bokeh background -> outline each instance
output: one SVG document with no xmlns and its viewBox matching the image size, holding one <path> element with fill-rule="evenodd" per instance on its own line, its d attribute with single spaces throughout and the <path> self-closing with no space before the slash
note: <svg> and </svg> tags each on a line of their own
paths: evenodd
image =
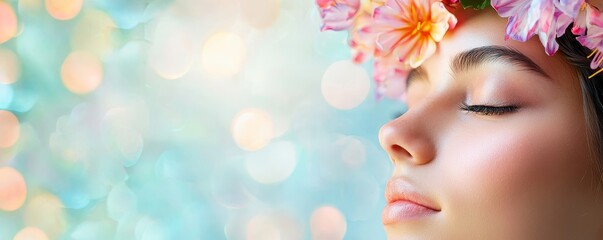
<svg viewBox="0 0 603 240">
<path fill-rule="evenodd" d="M 383 195 L 385 184 L 392 171 L 391 162 L 379 146 L 377 137 L 380 126 L 403 112 L 406 107 L 400 102 L 386 99 L 376 100 L 369 62 L 362 66 L 351 64 L 346 32 L 320 32 L 320 19 L 313 0 L 0 0 L 0 239 L 246 239 L 250 240 L 341 239 L 385 239 L 380 216 L 385 203 Z"/>
</svg>

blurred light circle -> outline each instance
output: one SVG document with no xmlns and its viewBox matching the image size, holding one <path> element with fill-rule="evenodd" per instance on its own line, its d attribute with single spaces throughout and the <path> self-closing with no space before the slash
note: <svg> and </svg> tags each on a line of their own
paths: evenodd
<svg viewBox="0 0 603 240">
<path fill-rule="evenodd" d="M 17 32 L 17 18 L 12 6 L 5 2 L 0 2 L 0 44 L 1 44 L 9 40 L 15 36 Z"/>
<path fill-rule="evenodd" d="M 25 181 L 22 175 L 18 171 L 13 168 L 9 167 L 0 168 L 0 210 L 5 211 L 13 211 L 18 209 L 22 206 L 25 201 L 27 193 L 27 189 Z"/>
<path fill-rule="evenodd" d="M 20 65 L 18 57 L 11 50 L 5 49 L 0 48 L 0 84 L 11 84 L 17 81 L 21 73 Z M 0 10 L 1 12 L 1 7 L 3 3 L 0 1 Z M 2 28 L 0 20 L 0 30 L 0 32 Z M 0 19 L 3 17 L 0 14 Z"/>
<path fill-rule="evenodd" d="M 16 143 L 19 138 L 20 134 L 20 127 L 19 122 L 16 116 L 12 113 L 4 110 L 0 110 L 0 137 L 0 148 L 8 148 L 12 146 Z"/>
<path fill-rule="evenodd" d="M 246 240 L 278 240 L 282 239 L 281 236 L 278 225 L 273 219 L 268 216 L 263 215 L 259 215 L 252 218 L 249 222 L 246 228 Z"/>
<path fill-rule="evenodd" d="M 137 163 L 142 153 L 144 145 L 144 142 L 142 137 L 136 129 L 124 125 L 114 124 L 106 128 L 105 130 L 108 146 L 117 152 L 120 156 L 124 167 L 131 167 Z"/>
<path fill-rule="evenodd" d="M 11 85 L 8 85 L 0 83 L 0 109 L 8 109 L 10 106 L 13 100 L 14 95 L 14 91 Z"/>
<path fill-rule="evenodd" d="M 116 25 L 112 18 L 103 11 L 95 10 L 87 10 L 79 17 L 71 32 L 71 43 L 74 50 L 90 52 L 95 54 L 98 56 L 104 56 L 113 51 L 113 33 L 116 29 Z"/>
<path fill-rule="evenodd" d="M 280 0 L 258 0 L 254 1 L 240 1 L 242 13 L 247 23 L 256 28 L 260 29 L 264 29 L 268 28 L 274 24 L 279 15 L 280 9 Z"/>
<path fill-rule="evenodd" d="M 193 63 L 194 53 L 193 49 L 194 47 L 192 38 L 189 32 L 190 30 L 186 28 L 181 21 L 167 17 L 168 18 L 161 19 L 156 28 L 153 41 L 149 51 L 149 61 L 152 68 L 158 75 L 168 80 L 172 80 L 180 78 L 186 74 L 191 68 Z"/>
<path fill-rule="evenodd" d="M 341 160 L 346 164 L 350 166 L 358 167 L 363 165 L 366 159 L 367 151 L 365 146 L 363 142 L 357 138 L 353 137 L 343 137 L 336 140 L 336 145 L 340 147 L 341 151 Z"/>
<path fill-rule="evenodd" d="M 70 91 L 77 94 L 86 94 L 96 89 L 100 84 L 103 78 L 103 67 L 100 59 L 91 53 L 80 51 L 69 53 L 62 66 L 61 71 L 61 76 L 64 86 Z"/>
<path fill-rule="evenodd" d="M 25 225 L 39 228 L 47 234 L 50 239 L 55 239 L 63 234 L 67 226 L 64 209 L 64 207 L 60 199 L 53 195 L 48 193 L 41 193 L 34 196 L 29 199 L 23 214 L 23 218 Z"/>
<path fill-rule="evenodd" d="M 118 148 L 121 154 L 125 158 L 124 165 L 125 167 L 129 167 L 134 165 L 138 160 L 142 154 L 144 142 L 140 134 L 131 129 L 127 128 L 123 128 L 121 134 L 118 134 L 117 143 Z"/>
<path fill-rule="evenodd" d="M 225 32 L 219 32 L 209 37 L 203 46 L 201 59 L 203 68 L 209 75 L 217 77 L 230 77 L 235 75 L 240 72 L 244 64 L 246 56 L 246 48 L 244 40 L 236 34 Z"/>
<path fill-rule="evenodd" d="M 368 73 L 361 66 L 347 60 L 337 62 L 328 67 L 323 76 L 321 85 L 323 97 L 332 106 L 336 108 L 345 110 L 354 108 L 363 102 L 368 95 L 370 86 L 370 81 Z"/>
<path fill-rule="evenodd" d="M 14 236 L 13 240 L 47 240 L 49 239 L 47 235 L 41 230 L 37 228 L 33 227 L 26 227 L 21 230 Z"/>
<path fill-rule="evenodd" d="M 345 235 L 347 229 L 346 220 L 342 213 L 336 208 L 331 206 L 325 206 L 314 210 L 311 216 L 310 223 L 311 233 L 312 239 L 317 240 L 338 240 L 342 239 Z"/>
<path fill-rule="evenodd" d="M 144 21 L 144 18 L 150 16 L 145 16 L 145 11 L 153 2 L 149 2 L 145 0 L 131 0 L 127 1 L 121 0 L 106 0 L 101 2 L 95 2 L 95 6 L 101 9 L 105 9 L 109 13 L 116 22 L 120 29 L 126 29 L 130 30 L 135 27 L 139 24 Z"/>
<path fill-rule="evenodd" d="M 83 4 L 83 0 L 45 0 L 46 9 L 50 15 L 54 18 L 58 20 L 68 20 L 73 18 L 78 15 L 81 9 Z"/>
<path fill-rule="evenodd" d="M 251 108 L 252 109 L 246 109 L 240 112 L 234 117 L 231 128 L 232 135 L 237 145 L 245 150 L 252 151 L 256 151 L 262 148 L 271 140 L 274 135 L 274 127 L 272 118 L 264 110 Z"/>
<path fill-rule="evenodd" d="M 246 168 L 252 179 L 260 183 L 266 184 L 277 183 L 283 181 L 289 177 L 295 168 L 297 160 L 296 157 L 296 150 L 294 145 L 289 142 L 281 141 L 283 142 L 276 142 L 269 145 L 265 148 L 257 152 L 251 154 L 246 160 Z"/>
</svg>

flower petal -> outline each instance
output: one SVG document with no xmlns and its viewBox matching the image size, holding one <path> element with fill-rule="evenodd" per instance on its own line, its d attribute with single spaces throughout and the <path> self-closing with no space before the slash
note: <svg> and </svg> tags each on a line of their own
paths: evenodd
<svg viewBox="0 0 603 240">
<path fill-rule="evenodd" d="M 322 31 L 331 30 L 337 31 L 344 30 L 349 28 L 353 22 L 353 18 L 357 10 L 352 7 L 348 5 L 340 4 L 336 4 L 338 5 L 321 10 L 321 16 L 323 20 L 323 25 L 321 29 Z"/>
<path fill-rule="evenodd" d="M 576 18 L 580 10 L 580 8 L 585 1 L 583 0 L 557 0 L 559 1 L 554 1 L 556 8 L 558 9 L 566 15 L 572 18 Z"/>
<path fill-rule="evenodd" d="M 412 68 L 416 68 L 420 66 L 424 61 L 435 53 L 436 49 L 436 43 L 432 41 L 428 40 L 424 40 L 421 44 L 420 42 L 420 48 L 411 55 L 409 60 L 409 64 Z"/>
</svg>

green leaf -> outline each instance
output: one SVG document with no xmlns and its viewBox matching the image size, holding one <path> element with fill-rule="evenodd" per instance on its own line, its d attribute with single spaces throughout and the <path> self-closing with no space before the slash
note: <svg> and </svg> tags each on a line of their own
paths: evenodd
<svg viewBox="0 0 603 240">
<path fill-rule="evenodd" d="M 468 9 L 466 8 L 483 9 L 487 7 L 490 6 L 490 0 L 460 0 L 461 4 L 462 4 L 463 8 Z"/>
</svg>

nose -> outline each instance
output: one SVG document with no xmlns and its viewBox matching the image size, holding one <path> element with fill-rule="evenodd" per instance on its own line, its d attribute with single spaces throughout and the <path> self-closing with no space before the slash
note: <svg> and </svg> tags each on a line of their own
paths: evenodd
<svg viewBox="0 0 603 240">
<path fill-rule="evenodd" d="M 430 129 L 432 132 L 433 130 L 430 126 L 430 122 L 423 110 L 413 111 L 411 110 L 382 126 L 379 132 L 379 141 L 382 147 L 387 153 L 395 165 L 404 162 L 415 165 L 423 165 L 432 161 L 435 157 L 435 147 Z"/>
</svg>

